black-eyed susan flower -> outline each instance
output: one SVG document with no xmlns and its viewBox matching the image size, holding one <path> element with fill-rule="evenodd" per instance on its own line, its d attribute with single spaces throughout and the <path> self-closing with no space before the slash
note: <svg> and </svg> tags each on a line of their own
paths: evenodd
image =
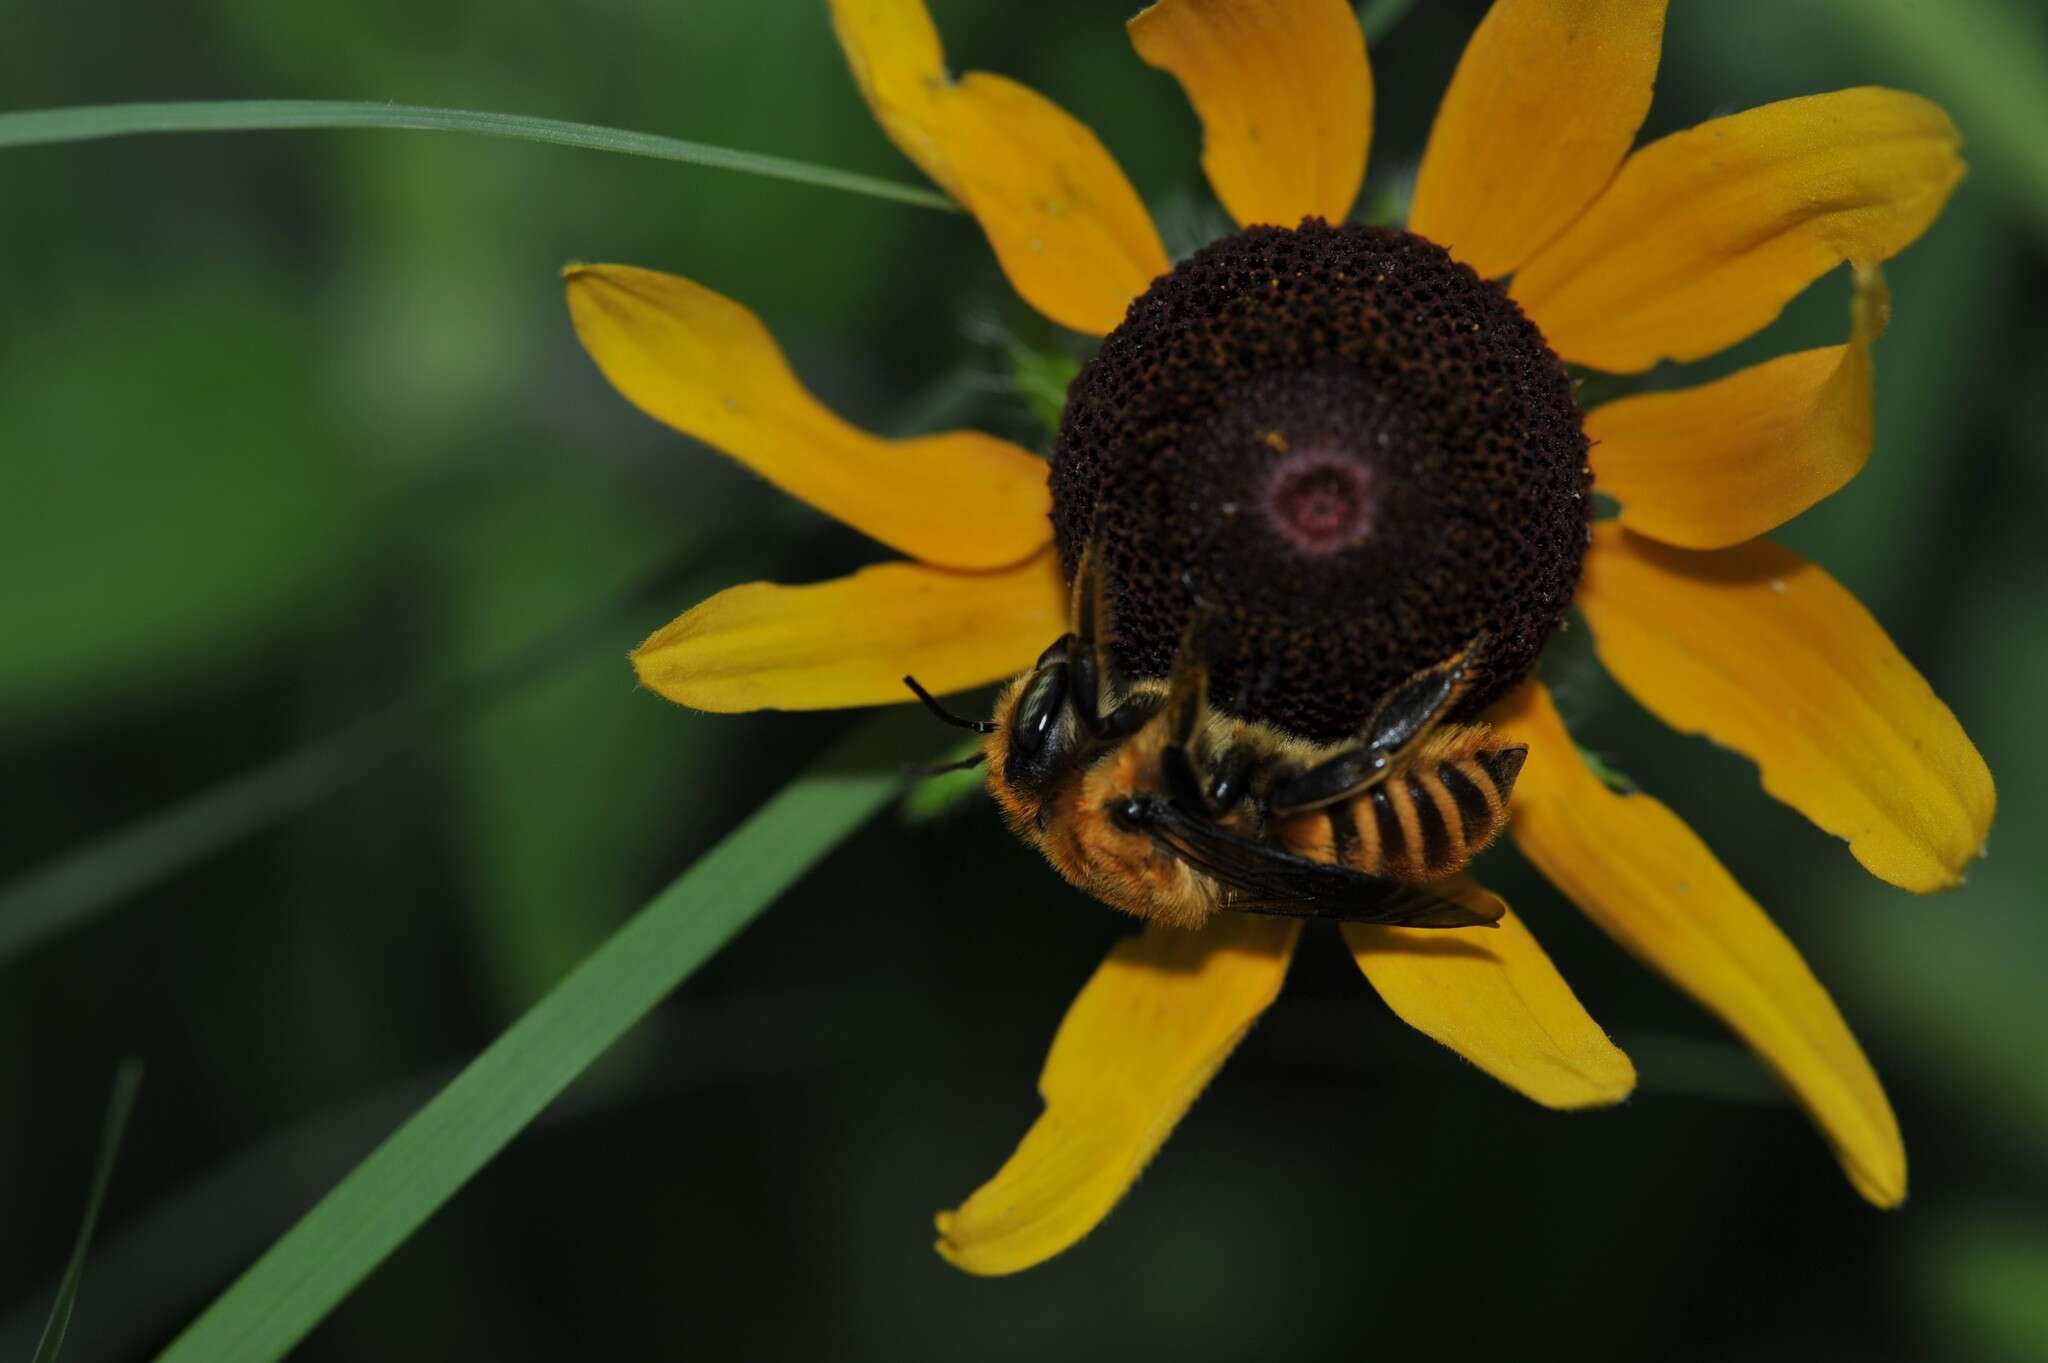
<svg viewBox="0 0 2048 1363">
<path fill-rule="evenodd" d="M 1065 628 L 1065 592 L 1085 535 L 1098 533 L 1123 661 L 1138 676 L 1164 673 L 1197 595 L 1228 610 L 1240 628 L 1215 674 L 1216 699 L 1307 737 L 1336 738 L 1377 692 L 1481 633 L 1491 641 L 1477 704 L 1530 751 L 1514 793 L 1512 835 L 1523 853 L 1612 936 L 1720 1016 L 1783 1078 L 1871 1202 L 1892 1206 L 1906 1191 L 1904 1147 L 1882 1089 L 1835 1007 L 1788 940 L 1680 819 L 1649 795 L 1616 793 L 1587 766 L 1530 669 L 1574 605 L 1614 678 L 1660 718 L 1750 756 L 1768 791 L 1838 837 L 1874 875 L 1919 893 L 1951 887 L 1982 848 L 1995 804 L 1989 773 L 1952 715 L 1859 603 L 1823 571 L 1761 537 L 1853 478 L 1871 450 L 1871 351 L 1888 309 L 1878 266 L 1927 229 L 1962 174 L 1956 131 L 1941 110 L 1917 96 L 1873 87 L 1793 98 L 1633 147 L 1660 60 L 1663 0 L 1498 0 L 1471 41 L 1440 107 L 1419 171 L 1407 232 L 1345 224 L 1365 174 L 1374 96 L 1364 40 L 1344 0 L 1162 0 L 1128 25 L 1139 56 L 1180 82 L 1204 128 L 1203 170 L 1242 230 L 1173 265 L 1133 189 L 1092 133 L 1040 95 L 997 75 L 951 75 L 922 0 L 832 0 L 832 16 L 861 90 L 891 139 L 978 221 L 1016 291 L 1056 323 L 1107 338 L 1072 388 L 1050 462 L 973 432 L 885 441 L 844 424 L 803 392 L 760 323 L 739 305 L 683 280 L 622 266 L 571 269 L 569 299 L 583 343 L 628 399 L 907 556 L 834 583 L 738 586 L 686 612 L 634 655 L 643 682 L 679 703 L 717 712 L 900 702 L 905 671 L 947 691 L 1014 675 Z M 940 1221 L 940 1252 L 973 1273 L 1013 1272 L 1064 1250 L 1105 1216 L 1280 987 L 1299 930 L 1295 922 L 1220 914 L 1198 933 L 1156 926 L 1116 947 L 1067 1014 L 1040 1079 L 1045 1111 L 995 1177 Z M 1346 929 L 1358 966 L 1400 1016 L 1539 1103 L 1569 1109 L 1618 1101 L 1635 1075 L 1513 913 L 1495 933 Z M 1854 316 L 1845 344 L 1779 357 L 1702 387 L 1621 399 L 1581 414 L 1562 363 L 1623 374 L 1710 355 L 1758 331 L 1816 278 L 1847 262 L 1857 270 Z M 1619 502 L 1618 517 L 1593 519 L 1592 485 Z"/>
</svg>

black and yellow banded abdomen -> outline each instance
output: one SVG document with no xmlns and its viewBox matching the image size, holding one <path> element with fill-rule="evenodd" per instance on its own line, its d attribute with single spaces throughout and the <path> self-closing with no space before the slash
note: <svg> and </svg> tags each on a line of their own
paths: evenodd
<svg viewBox="0 0 2048 1363">
<path fill-rule="evenodd" d="M 1527 751 L 1522 745 L 1486 740 L 1464 754 L 1435 756 L 1400 769 L 1359 796 L 1325 808 L 1290 817 L 1278 830 L 1282 843 L 1298 854 L 1376 876 L 1419 883 L 1434 881 L 1461 870 L 1506 825 L 1509 794 Z"/>
</svg>

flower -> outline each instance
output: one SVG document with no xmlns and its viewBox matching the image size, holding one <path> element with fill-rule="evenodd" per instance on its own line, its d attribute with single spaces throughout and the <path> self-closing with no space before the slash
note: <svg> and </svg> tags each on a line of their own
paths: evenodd
<svg viewBox="0 0 2048 1363">
<path fill-rule="evenodd" d="M 1589 768 L 1527 664 L 1569 604 L 1582 611 L 1601 661 L 1626 690 L 1675 729 L 1704 735 L 1756 761 L 1766 790 L 1839 838 L 1873 875 L 1921 894 L 1956 885 L 1985 840 L 1996 800 L 1988 771 L 1953 716 L 1865 610 L 1824 571 L 1760 537 L 1848 483 L 1871 452 L 1871 351 L 1889 308 L 1878 266 L 1926 230 L 1963 174 L 1957 133 L 1941 110 L 1914 95 L 1871 87 L 1784 100 L 1636 146 L 1663 42 L 1663 0 L 1496 0 L 1457 67 L 1422 158 L 1408 234 L 1338 228 L 1364 180 L 1374 95 L 1363 39 L 1345 0 L 1160 0 L 1128 25 L 1139 56 L 1180 82 L 1204 128 L 1203 170 L 1243 232 L 1210 250 L 1261 252 L 1199 322 L 1209 326 L 1259 290 L 1348 289 L 1380 318 L 1466 315 L 1431 298 L 1395 309 L 1381 286 L 1288 254 L 1319 231 L 1350 251 L 1450 252 L 1432 280 L 1499 291 L 1541 332 L 1534 349 L 1443 365 L 1480 398 L 1563 361 L 1623 375 L 1712 354 L 1758 331 L 1811 282 L 1846 261 L 1857 275 L 1846 343 L 1769 360 L 1710 384 L 1610 401 L 1546 448 L 1559 498 L 1584 497 L 1582 454 L 1620 514 L 1547 539 L 1560 596 L 1522 628 L 1531 658 L 1503 677 L 1489 718 L 1531 750 L 1513 797 L 1512 837 L 1526 857 L 1619 942 L 1719 1016 L 1776 1071 L 1828 1140 L 1857 1191 L 1881 1207 L 1905 1196 L 1904 1146 L 1882 1088 L 1834 1005 L 1789 941 L 1680 819 L 1648 794 L 1615 792 Z M 922 0 L 832 0 L 832 16 L 861 91 L 893 142 L 976 219 L 1018 294 L 1058 324 L 1112 338 L 1071 396 L 1049 498 L 1045 466 L 1026 451 L 969 431 L 891 442 L 849 427 L 803 392 L 761 324 L 741 306 L 679 278 L 617 266 L 571 268 L 567 288 L 578 335 L 614 385 L 643 409 L 909 557 L 831 583 L 738 586 L 688 611 L 634 654 L 646 685 L 697 709 L 819 708 L 900 702 L 907 670 L 944 692 L 1014 675 L 1065 628 L 1064 532 L 1109 484 L 1076 411 L 1086 389 L 1106 412 L 1130 390 L 1112 352 L 1134 327 L 1161 327 L 1187 263 L 1173 268 L 1137 195 L 1092 133 L 1037 93 L 994 74 L 950 75 Z M 1067 1248 L 1105 1216 L 1280 987 L 1299 927 L 1295 922 L 1221 914 L 1198 934 L 1154 926 L 1115 948 L 1067 1014 L 1040 1079 L 1045 1111 L 995 1178 L 940 1220 L 940 1252 L 971 1273 L 1015 1272 Z M 1401 1017 L 1541 1104 L 1573 1109 L 1616 1102 L 1632 1089 L 1634 1068 L 1591 1019 L 1517 917 L 1488 934 L 1346 927 L 1356 963 Z M 1307 470 L 1301 523 L 1343 548 L 1366 533 L 1344 520 L 1387 471 Z M 1217 399 L 1220 425 L 1250 413 L 1268 394 Z M 1313 402 L 1348 411 L 1366 398 L 1319 391 Z"/>
</svg>

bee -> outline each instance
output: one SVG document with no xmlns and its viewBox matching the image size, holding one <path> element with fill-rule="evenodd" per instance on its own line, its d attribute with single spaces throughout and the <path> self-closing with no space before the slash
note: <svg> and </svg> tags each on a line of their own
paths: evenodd
<svg viewBox="0 0 2048 1363">
<path fill-rule="evenodd" d="M 1074 585 L 1073 627 L 1004 689 L 990 721 L 967 720 L 947 710 L 911 676 L 905 683 L 942 721 L 984 735 L 982 751 L 955 767 L 987 766 L 988 787 L 1016 835 L 1041 852 L 1065 879 L 1113 908 L 1191 930 L 1220 910 L 1428 928 L 1493 925 L 1499 918 L 1428 888 L 1461 870 L 1505 825 L 1510 792 L 1528 751 L 1481 724 L 1446 721 L 1472 676 L 1484 639 L 1397 685 L 1371 710 L 1352 741 L 1320 745 L 1210 706 L 1203 611 L 1187 630 L 1168 679 L 1123 682 L 1111 657 L 1112 631 L 1099 574 L 1085 552 Z"/>
</svg>

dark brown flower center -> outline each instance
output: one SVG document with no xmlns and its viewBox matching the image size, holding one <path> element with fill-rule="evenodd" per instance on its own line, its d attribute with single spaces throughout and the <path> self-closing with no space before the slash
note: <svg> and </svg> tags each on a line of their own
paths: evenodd
<svg viewBox="0 0 2048 1363">
<path fill-rule="evenodd" d="M 1566 612 L 1581 571 L 1591 504 L 1580 413 L 1563 367 L 1505 292 L 1413 233 L 1310 219 L 1296 229 L 1256 228 L 1215 242 L 1152 284 L 1073 383 L 1054 449 L 1052 484 L 1057 542 L 1068 575 L 1093 532 L 1117 617 L 1119 659 L 1135 677 L 1166 675 L 1198 600 L 1220 616 L 1211 693 L 1220 705 L 1317 740 L 1350 734 L 1388 687 L 1486 635 L 1482 675 L 1463 707 L 1473 713 L 1525 677 Z"/>
</svg>

